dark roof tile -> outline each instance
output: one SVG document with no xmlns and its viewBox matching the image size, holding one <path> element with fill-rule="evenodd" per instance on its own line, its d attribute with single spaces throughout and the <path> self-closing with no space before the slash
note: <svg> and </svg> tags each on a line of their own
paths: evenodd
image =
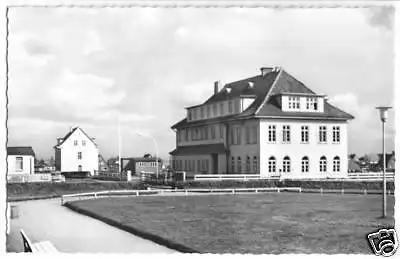
<svg viewBox="0 0 400 259">
<path fill-rule="evenodd" d="M 26 155 L 35 156 L 35 154 L 32 148 L 33 147 L 27 146 L 29 147 L 7 147 L 7 155 Z"/>
</svg>

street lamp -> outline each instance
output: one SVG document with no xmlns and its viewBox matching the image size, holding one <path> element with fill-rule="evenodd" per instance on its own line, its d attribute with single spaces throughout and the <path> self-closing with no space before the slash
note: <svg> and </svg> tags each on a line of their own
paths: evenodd
<svg viewBox="0 0 400 259">
<path fill-rule="evenodd" d="M 392 108 L 393 107 L 384 106 L 380 106 L 382 107 L 376 107 L 376 109 L 378 109 L 380 113 L 380 118 L 382 122 L 382 146 L 383 166 L 383 216 L 385 219 L 386 215 L 386 163 L 385 144 L 385 122 L 387 121 L 388 117 L 388 110 Z"/>
<path fill-rule="evenodd" d="M 159 167 L 158 162 L 159 157 L 158 146 L 156 140 L 150 136 L 139 134 L 141 133 L 136 133 L 137 135 L 141 137 L 145 137 L 150 138 L 153 142 L 155 146 L 156 152 L 156 176 L 158 180 L 159 171 Z"/>
</svg>

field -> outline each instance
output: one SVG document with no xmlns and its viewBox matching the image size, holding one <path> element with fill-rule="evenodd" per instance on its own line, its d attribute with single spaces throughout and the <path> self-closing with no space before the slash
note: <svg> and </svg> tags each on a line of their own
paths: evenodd
<svg viewBox="0 0 400 259">
<path fill-rule="evenodd" d="M 319 194 L 270 193 L 264 194 L 174 196 L 133 197 L 129 198 L 106 198 L 94 200 L 77 201 L 68 205 L 83 213 L 100 219 L 129 231 L 150 238 L 161 237 L 160 244 L 167 240 L 176 244 L 180 244 L 201 253 L 268 253 L 272 254 L 289 253 L 325 253 L 329 254 L 344 253 L 358 253 L 367 254 L 371 253 L 366 235 L 380 228 L 394 226 L 394 196 L 388 196 L 388 216 L 385 220 L 381 218 L 381 195 L 346 195 L 327 194 L 322 196 Z"/>
</svg>

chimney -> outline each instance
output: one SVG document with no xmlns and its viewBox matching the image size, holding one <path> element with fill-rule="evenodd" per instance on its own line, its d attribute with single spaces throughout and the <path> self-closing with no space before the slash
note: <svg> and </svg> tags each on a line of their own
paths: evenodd
<svg viewBox="0 0 400 259">
<path fill-rule="evenodd" d="M 273 71 L 273 68 L 269 67 L 262 67 L 260 68 L 261 72 L 261 76 L 264 77 L 269 73 Z"/>
<path fill-rule="evenodd" d="M 220 82 L 221 81 L 215 81 L 214 84 L 214 95 L 218 93 L 219 92 Z"/>
</svg>

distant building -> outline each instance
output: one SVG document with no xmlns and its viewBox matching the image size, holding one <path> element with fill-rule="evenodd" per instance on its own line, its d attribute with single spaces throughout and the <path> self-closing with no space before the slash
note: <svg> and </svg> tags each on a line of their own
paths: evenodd
<svg viewBox="0 0 400 259">
<path fill-rule="evenodd" d="M 35 170 L 35 154 L 32 148 L 33 147 L 7 147 L 7 170 L 8 175 L 23 174 L 34 174 Z"/>
<path fill-rule="evenodd" d="M 57 171 L 58 169 L 62 173 L 89 173 L 92 177 L 99 169 L 99 151 L 97 146 L 94 141 L 94 139 L 90 137 L 79 127 L 72 127 L 68 133 L 62 138 L 57 138 L 57 145 L 54 147 L 55 151 L 55 166 Z"/>
<path fill-rule="evenodd" d="M 198 174 L 260 174 L 267 177 L 302 178 L 338 178 L 347 177 L 348 158 L 347 141 L 347 123 L 353 116 L 328 103 L 324 95 L 317 94 L 281 68 L 272 67 L 270 68 L 261 68 L 261 74 L 252 77 L 243 79 L 227 84 L 221 89 L 218 80 L 214 85 L 214 93 L 209 99 L 200 104 L 186 108 L 187 116 L 171 127 L 176 133 L 176 149 L 171 152 L 173 169 L 186 171 L 188 176 Z"/>
<path fill-rule="evenodd" d="M 154 157 L 138 157 L 134 158 L 122 158 L 122 171 L 131 171 L 133 175 L 137 175 L 141 173 L 139 172 L 155 173 L 157 172 L 157 168 L 158 168 L 158 172 L 161 172 L 163 164 L 163 163 L 162 159 Z"/>
</svg>

